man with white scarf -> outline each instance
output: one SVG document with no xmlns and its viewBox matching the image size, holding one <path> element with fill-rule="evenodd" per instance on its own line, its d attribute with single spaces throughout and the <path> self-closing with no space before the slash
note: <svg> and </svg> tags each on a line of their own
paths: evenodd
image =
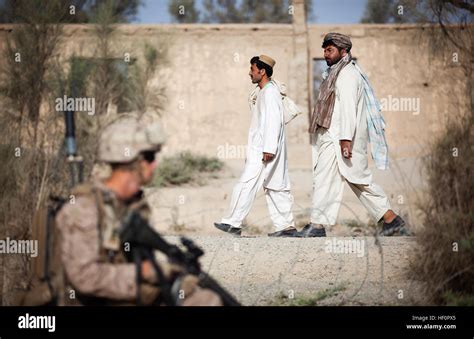
<svg viewBox="0 0 474 339">
<path fill-rule="evenodd" d="M 289 237 L 300 236 L 295 227 L 292 211 L 293 198 L 290 192 L 290 182 L 288 173 L 287 154 L 285 136 L 285 119 L 281 93 L 275 82 L 271 81 L 275 61 L 265 54 L 251 58 L 249 75 L 253 84 L 258 84 L 259 90 L 254 101 L 249 102 L 252 113 L 251 125 L 249 131 L 246 162 L 244 171 L 234 189 L 232 195 L 229 215 L 222 219 L 220 223 L 215 223 L 215 227 L 220 230 L 237 236 L 241 236 L 242 222 L 249 213 L 259 188 L 263 185 L 270 215 L 276 230 L 268 235 L 275 237 Z"/>
<path fill-rule="evenodd" d="M 312 135 L 313 177 L 313 193 L 311 219 L 299 234 L 304 237 L 326 237 L 325 226 L 335 225 L 342 199 L 345 180 L 376 223 L 383 221 L 382 234 L 389 236 L 402 229 L 405 223 L 402 218 L 393 212 L 388 199 L 382 188 L 373 182 L 371 173 L 368 167 L 367 145 L 370 140 L 373 157 L 378 168 L 385 170 L 388 166 L 387 147 L 384 134 L 385 124 L 376 99 L 366 76 L 352 58 L 350 51 L 353 44 L 348 36 L 338 33 L 328 33 L 324 38 L 322 46 L 329 70 L 324 74 L 317 101 L 311 118 L 309 131 Z"/>
</svg>

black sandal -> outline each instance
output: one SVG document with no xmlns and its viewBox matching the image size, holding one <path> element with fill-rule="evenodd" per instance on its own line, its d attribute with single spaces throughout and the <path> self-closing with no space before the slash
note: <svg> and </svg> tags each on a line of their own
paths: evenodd
<svg viewBox="0 0 474 339">
<path fill-rule="evenodd" d="M 391 236 L 398 232 L 399 232 L 403 229 L 405 225 L 405 221 L 399 216 L 397 215 L 395 219 L 392 222 L 388 223 L 383 222 L 383 227 L 381 232 L 380 233 L 381 235 L 386 236 Z"/>
</svg>

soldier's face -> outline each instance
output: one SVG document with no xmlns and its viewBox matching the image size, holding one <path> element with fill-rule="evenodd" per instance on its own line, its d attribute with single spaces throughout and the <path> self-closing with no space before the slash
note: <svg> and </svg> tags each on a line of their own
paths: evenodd
<svg viewBox="0 0 474 339">
<path fill-rule="evenodd" d="M 147 184 L 151 181 L 153 177 L 153 173 L 157 166 L 157 161 L 155 158 L 153 161 L 141 160 L 140 165 L 141 173 L 141 177 L 144 182 L 141 184 Z"/>
</svg>

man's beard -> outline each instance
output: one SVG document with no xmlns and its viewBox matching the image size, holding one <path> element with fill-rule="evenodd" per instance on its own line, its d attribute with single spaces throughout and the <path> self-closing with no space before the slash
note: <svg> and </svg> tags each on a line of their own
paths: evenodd
<svg viewBox="0 0 474 339">
<path fill-rule="evenodd" d="M 253 84 L 259 83 L 261 79 L 257 79 L 253 77 L 251 77 L 251 80 Z"/>
<path fill-rule="evenodd" d="M 328 60 L 327 58 L 326 62 L 329 67 L 338 63 L 342 58 L 342 56 L 340 56 L 340 57 L 336 59 L 334 61 L 332 60 Z"/>
</svg>

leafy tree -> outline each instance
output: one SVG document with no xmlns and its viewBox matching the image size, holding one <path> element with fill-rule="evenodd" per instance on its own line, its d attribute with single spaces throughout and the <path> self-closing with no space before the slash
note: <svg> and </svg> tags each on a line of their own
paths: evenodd
<svg viewBox="0 0 474 339">
<path fill-rule="evenodd" d="M 169 12 L 176 22 L 185 23 L 292 23 L 292 15 L 290 11 L 291 0 L 243 0 L 239 1 L 231 0 L 203 0 L 201 11 L 197 9 L 196 1 L 192 0 L 169 0 Z M 307 13 L 311 13 L 312 4 L 311 0 L 305 2 L 307 9 Z"/>
<path fill-rule="evenodd" d="M 200 11 L 196 9 L 195 0 L 170 0 L 168 4 L 168 10 L 170 14 L 176 22 L 183 23 L 195 23 L 199 21 Z"/>
<path fill-rule="evenodd" d="M 32 0 L 28 1 L 22 0 L 3 0 L 0 4 L 0 23 L 20 23 L 29 22 L 30 18 L 29 14 L 32 10 L 36 11 L 35 17 L 41 16 L 53 23 L 88 23 L 93 21 L 94 16 L 101 6 L 110 0 L 74 0 L 57 2 L 48 0 L 44 1 Z M 138 9 L 142 4 L 142 0 L 113 0 L 114 16 L 118 22 L 127 22 L 131 20 L 136 16 Z M 48 16 L 46 10 L 50 6 L 49 2 L 61 7 L 56 16 Z"/>
</svg>

